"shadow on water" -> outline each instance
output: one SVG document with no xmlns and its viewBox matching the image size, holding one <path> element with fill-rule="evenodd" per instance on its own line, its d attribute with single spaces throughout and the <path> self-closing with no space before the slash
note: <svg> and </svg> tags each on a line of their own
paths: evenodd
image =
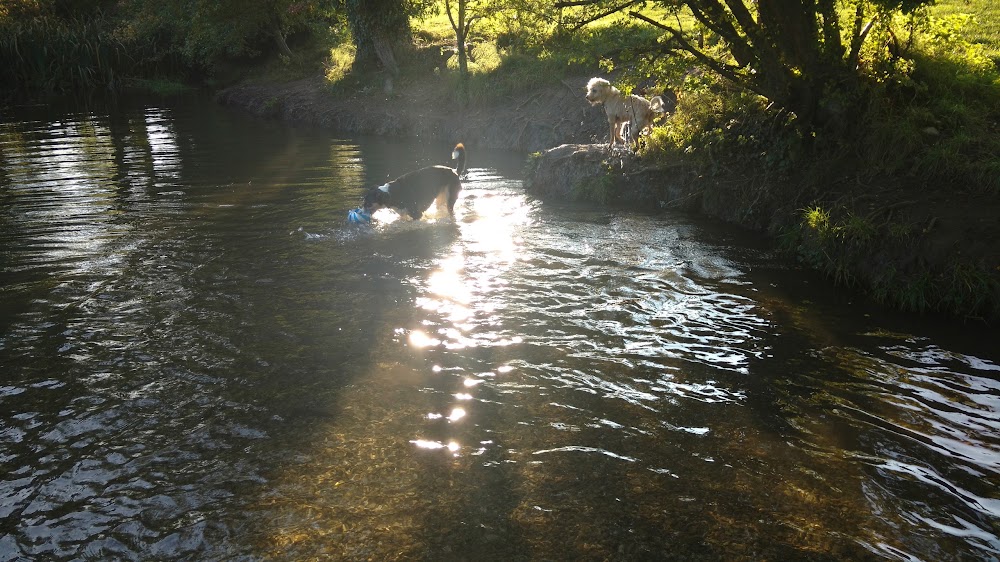
<svg viewBox="0 0 1000 562">
<path fill-rule="evenodd" d="M 387 560 L 666 559 L 691 560 L 995 559 L 1000 553 L 997 523 L 1000 369 L 990 336 L 877 313 L 826 292 L 826 283 L 796 271 L 744 232 L 671 214 L 638 214 L 539 203 L 525 196 L 516 178 L 522 157 L 474 150 L 455 220 L 397 221 L 382 215 L 372 228 L 351 226 L 344 219 L 364 188 L 416 167 L 447 162 L 450 145 L 375 139 L 333 139 L 324 131 L 291 129 L 192 101 L 175 105 L 145 104 L 55 116 L 29 113 L 0 122 L 0 269 L 0 559 L 383 559 Z"/>
<path fill-rule="evenodd" d="M 274 421 L 302 409 L 326 407 L 328 401 L 306 399 L 312 389 L 321 397 L 350 380 L 353 366 L 368 358 L 367 347 L 351 343 L 369 339 L 377 319 L 365 305 L 369 289 L 354 280 L 369 265 L 338 248 L 305 244 L 305 229 L 315 226 L 279 209 L 292 192 L 310 191 L 300 205 L 341 210 L 345 195 L 328 188 L 328 180 L 350 185 L 356 148 L 327 140 L 315 146 L 284 128 L 258 142 L 241 129 L 249 124 L 213 110 L 140 106 L 109 117 L 84 113 L 4 124 L 2 132 L 4 277 L 0 342 L 3 466 L 0 559 L 92 556 L 121 558 L 182 557 L 199 551 L 213 558 L 235 548 L 227 538 L 241 519 L 237 508 L 265 482 L 270 466 L 255 463 L 254 449 L 282 426 Z M 334 326 L 320 321 L 331 309 L 343 315 Z M 300 165 L 292 178 L 286 166 Z M 327 166 L 331 159 L 349 164 Z"/>
</svg>

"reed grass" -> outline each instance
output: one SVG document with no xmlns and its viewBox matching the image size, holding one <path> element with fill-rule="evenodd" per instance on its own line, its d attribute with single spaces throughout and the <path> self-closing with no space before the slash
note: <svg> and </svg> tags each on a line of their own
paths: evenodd
<svg viewBox="0 0 1000 562">
<path fill-rule="evenodd" d="M 24 20 L 0 22 L 0 58 L 6 62 L 0 68 L 2 79 L 18 93 L 24 95 L 51 94 L 64 94 L 103 88 L 113 90 L 119 88 L 122 79 L 133 66 L 133 60 L 128 47 L 107 31 L 102 19 L 89 20 L 77 19 L 65 20 L 49 17 L 35 17 Z"/>
<path fill-rule="evenodd" d="M 24 99 L 56 95 L 83 95 L 98 91 L 115 92 L 127 87 L 144 86 L 142 79 L 177 82 L 176 77 L 184 71 L 172 53 L 158 51 L 155 37 L 140 37 L 117 21 L 98 12 L 87 17 L 60 18 L 43 15 L 19 18 L 0 18 L 0 60 L 5 61 L 0 67 L 0 96 Z"/>
</svg>

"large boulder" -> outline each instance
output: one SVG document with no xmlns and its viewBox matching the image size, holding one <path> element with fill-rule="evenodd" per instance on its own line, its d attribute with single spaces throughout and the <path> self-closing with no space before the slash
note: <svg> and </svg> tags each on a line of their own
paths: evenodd
<svg viewBox="0 0 1000 562">
<path fill-rule="evenodd" d="M 699 208 L 701 191 L 697 181 L 684 173 L 681 163 L 648 167 L 633 153 L 621 148 L 610 150 L 603 144 L 565 144 L 532 155 L 526 172 L 525 187 L 529 193 L 543 200 L 584 201 L 606 204 L 611 203 L 641 208 L 672 208 L 695 209 Z"/>
</svg>

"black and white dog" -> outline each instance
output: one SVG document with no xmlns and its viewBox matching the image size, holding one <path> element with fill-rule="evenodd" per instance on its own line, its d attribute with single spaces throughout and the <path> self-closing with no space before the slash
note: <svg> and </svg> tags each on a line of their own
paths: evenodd
<svg viewBox="0 0 1000 562">
<path fill-rule="evenodd" d="M 454 217 L 454 208 L 462 185 L 459 177 L 465 172 L 466 158 L 464 145 L 460 143 L 454 147 L 452 158 L 456 164 L 455 169 L 445 166 L 437 165 L 415 170 L 377 187 L 371 189 L 364 195 L 363 210 L 369 215 L 381 208 L 388 207 L 403 215 L 408 215 L 414 219 L 420 219 L 431 203 L 436 202 L 438 209 L 447 208 L 449 215 Z"/>
</svg>

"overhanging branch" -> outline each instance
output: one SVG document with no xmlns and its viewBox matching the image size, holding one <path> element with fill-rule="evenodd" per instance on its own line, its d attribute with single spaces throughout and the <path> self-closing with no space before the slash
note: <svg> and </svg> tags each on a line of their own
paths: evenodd
<svg viewBox="0 0 1000 562">
<path fill-rule="evenodd" d="M 694 56 L 698 60 L 723 77 L 732 81 L 756 93 L 763 95 L 752 81 L 740 72 L 741 67 L 726 64 L 711 57 L 690 43 L 681 32 L 667 25 L 651 19 L 637 12 L 631 11 L 629 15 L 652 25 L 669 33 L 677 43 L 680 48 Z"/>
<path fill-rule="evenodd" d="M 874 19 L 870 21 L 863 27 L 858 35 L 852 39 L 852 46 L 848 58 L 848 63 L 851 68 L 855 68 L 859 65 L 860 50 L 865 40 L 875 23 Z"/>
<path fill-rule="evenodd" d="M 586 25 L 593 22 L 628 8 L 640 2 L 642 0 L 631 0 L 607 10 L 595 16 L 589 18 L 578 23 L 571 28 L 570 31 L 574 32 Z"/>
<path fill-rule="evenodd" d="M 745 37 L 741 35 L 734 25 L 730 14 L 722 4 L 715 0 L 700 0 L 687 2 L 686 4 L 700 23 L 710 30 L 714 32 L 729 43 L 731 52 L 738 63 L 743 66 L 750 64 L 755 58 L 753 50 Z"/>
<path fill-rule="evenodd" d="M 453 29 L 457 34 L 459 30 L 459 27 L 452 15 L 451 10 L 450 4 L 450 0 L 445 0 L 445 10 L 447 14 L 449 20 Z"/>
</svg>

